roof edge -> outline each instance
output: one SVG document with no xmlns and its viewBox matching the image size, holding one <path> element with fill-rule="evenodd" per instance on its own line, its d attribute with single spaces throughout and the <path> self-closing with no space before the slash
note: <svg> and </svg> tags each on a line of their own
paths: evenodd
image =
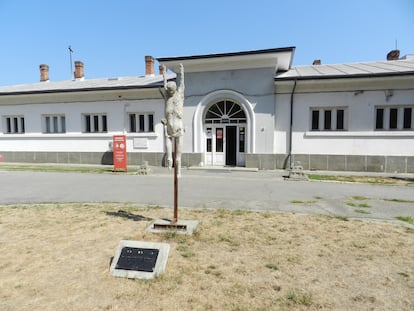
<svg viewBox="0 0 414 311">
<path fill-rule="evenodd" d="M 283 52 L 294 52 L 296 48 L 296 47 L 292 46 L 290 47 L 276 48 L 270 49 L 252 50 L 248 51 L 234 52 L 223 53 L 213 54 L 208 54 L 188 56 L 170 57 L 166 57 L 156 58 L 158 62 L 162 62 L 177 61 L 184 60 L 201 59 L 216 58 L 236 56 L 252 55 L 259 54 L 265 54 Z"/>
<path fill-rule="evenodd" d="M 376 73 L 356 74 L 344 75 L 346 74 L 332 75 L 328 75 L 322 76 L 318 75 L 308 76 L 303 76 L 281 77 L 276 77 L 275 76 L 274 81 L 292 81 L 297 80 L 295 81 L 304 80 L 318 80 L 339 79 L 362 78 L 373 78 L 380 77 L 401 76 L 414 75 L 414 71 L 407 71 L 405 72 L 398 72 Z"/>
<path fill-rule="evenodd" d="M 162 84 L 151 84 L 153 85 L 139 86 L 127 86 L 105 87 L 86 88 L 68 89 L 57 89 L 29 91 L 24 91 L 4 92 L 0 92 L 0 96 L 18 95 L 41 94 L 46 94 L 65 93 L 88 92 L 96 91 L 119 90 L 143 89 L 147 89 L 156 88 L 162 87 Z"/>
</svg>

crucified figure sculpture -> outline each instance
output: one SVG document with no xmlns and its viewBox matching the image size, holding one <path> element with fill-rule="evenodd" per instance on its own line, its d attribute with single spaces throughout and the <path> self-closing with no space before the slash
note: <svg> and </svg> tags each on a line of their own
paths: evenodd
<svg viewBox="0 0 414 311">
<path fill-rule="evenodd" d="M 181 158 L 183 143 L 183 136 L 184 132 L 183 119 L 184 89 L 184 68 L 182 64 L 180 64 L 180 80 L 177 88 L 176 82 L 172 81 L 167 82 L 166 71 L 167 71 L 165 66 L 163 66 L 164 87 L 166 95 L 165 98 L 165 119 L 162 120 L 165 130 L 167 161 L 168 168 L 172 169 L 172 152 L 173 138 L 175 141 L 175 164 L 177 167 L 177 173 L 178 177 L 181 177 Z"/>
</svg>

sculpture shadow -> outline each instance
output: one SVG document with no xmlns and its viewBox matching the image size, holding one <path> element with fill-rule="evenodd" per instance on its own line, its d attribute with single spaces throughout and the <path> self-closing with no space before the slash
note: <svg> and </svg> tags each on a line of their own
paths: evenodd
<svg viewBox="0 0 414 311">
<path fill-rule="evenodd" d="M 137 215 L 132 213 L 121 210 L 120 210 L 116 212 L 106 212 L 106 215 L 111 216 L 124 218 L 135 221 L 150 221 L 154 219 L 150 218 L 141 215 Z"/>
<path fill-rule="evenodd" d="M 101 164 L 104 165 L 111 165 L 115 164 L 113 162 L 113 152 L 111 151 L 106 151 L 102 156 L 101 160 Z"/>
</svg>

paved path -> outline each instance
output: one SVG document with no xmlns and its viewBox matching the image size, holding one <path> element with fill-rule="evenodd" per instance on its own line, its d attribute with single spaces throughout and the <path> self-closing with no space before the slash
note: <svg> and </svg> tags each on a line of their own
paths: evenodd
<svg viewBox="0 0 414 311">
<path fill-rule="evenodd" d="M 387 201 L 383 199 L 414 200 L 414 187 L 406 186 L 388 186 L 350 183 L 293 181 L 284 181 L 281 172 L 268 171 L 248 172 L 213 171 L 209 170 L 199 171 L 183 170 L 183 176 L 179 181 L 179 207 L 222 208 L 279 211 L 302 213 L 335 215 L 356 218 L 367 218 L 394 221 L 396 216 L 409 216 L 414 218 L 414 203 L 406 203 Z M 105 173 L 104 174 L 82 173 L 35 172 L 27 171 L 0 171 L 0 204 L 58 202 L 132 202 L 148 205 L 173 206 L 173 176 L 168 171 L 161 169 L 148 176 Z M 367 200 L 356 200 L 356 196 L 370 198 Z M 361 204 L 369 207 L 359 207 Z M 349 206 L 350 203 L 356 206 Z"/>
</svg>

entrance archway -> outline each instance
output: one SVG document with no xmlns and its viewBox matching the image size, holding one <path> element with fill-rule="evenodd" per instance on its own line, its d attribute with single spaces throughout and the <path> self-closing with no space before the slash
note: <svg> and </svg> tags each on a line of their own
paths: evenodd
<svg viewBox="0 0 414 311">
<path fill-rule="evenodd" d="M 255 118 L 252 104 L 241 94 L 232 90 L 218 90 L 205 95 L 199 102 L 195 110 L 193 120 L 193 152 L 204 153 L 204 165 L 226 165 L 226 156 L 233 154 L 233 159 L 227 159 L 227 163 L 234 163 L 234 155 L 231 151 L 233 149 L 240 153 L 238 160 L 236 152 L 236 165 L 240 166 L 244 166 L 244 153 L 255 153 Z M 213 157 L 213 153 L 209 159 L 207 150 L 213 150 L 213 143 L 221 144 L 213 140 L 218 137 L 223 136 L 223 155 L 220 161 Z M 230 137 L 232 142 L 239 138 L 244 135 L 244 152 L 237 151 L 237 148 L 243 148 L 243 144 L 227 144 L 227 137 Z M 227 154 L 225 148 L 230 148 Z M 211 141 L 206 140 L 210 137 Z"/>
<path fill-rule="evenodd" d="M 205 141 L 206 143 L 205 158 L 206 165 L 245 166 L 246 136 L 246 114 L 240 105 L 231 100 L 221 100 L 210 105 L 205 114 L 204 119 Z"/>
</svg>

